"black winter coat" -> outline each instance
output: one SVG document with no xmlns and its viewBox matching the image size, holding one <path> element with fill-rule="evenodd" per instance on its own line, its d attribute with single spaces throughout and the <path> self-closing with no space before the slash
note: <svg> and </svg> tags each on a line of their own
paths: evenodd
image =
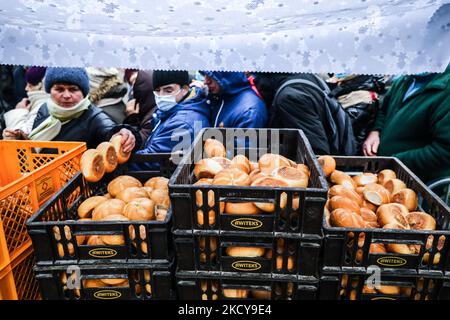
<svg viewBox="0 0 450 320">
<path fill-rule="evenodd" d="M 312 82 L 321 88 L 321 84 L 315 76 L 311 74 L 274 74 L 257 74 L 255 78 L 255 85 L 270 109 L 269 114 L 270 114 L 269 127 L 276 128 L 293 128 L 303 130 L 313 149 L 316 154 L 331 154 L 330 138 L 332 134 L 326 115 L 324 107 L 325 105 L 323 93 L 308 85 L 295 83 L 287 86 L 279 94 L 276 102 L 273 100 L 276 92 L 285 82 L 294 79 L 303 79 Z M 339 116 L 335 117 L 335 121 L 341 121 L 338 126 L 343 128 L 351 126 L 349 119 L 342 107 Z M 354 140 L 352 132 L 349 137 Z"/>
<path fill-rule="evenodd" d="M 60 132 L 53 140 L 56 141 L 77 141 L 86 142 L 87 148 L 96 148 L 101 142 L 108 141 L 114 133 L 120 131 L 120 129 L 125 128 L 129 129 L 134 135 L 136 139 L 136 147 L 139 147 L 141 143 L 141 139 L 138 133 L 132 127 L 125 125 L 118 125 L 105 113 L 99 108 L 91 104 L 87 110 L 78 118 L 71 121 L 63 125 Z M 33 125 L 33 129 L 43 122 L 46 118 L 50 116 L 46 103 L 40 107 Z"/>
</svg>

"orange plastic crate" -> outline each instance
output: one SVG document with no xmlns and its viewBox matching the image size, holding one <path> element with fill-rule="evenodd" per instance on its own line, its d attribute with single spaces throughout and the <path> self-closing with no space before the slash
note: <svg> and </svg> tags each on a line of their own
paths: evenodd
<svg viewBox="0 0 450 320">
<path fill-rule="evenodd" d="M 13 141 L 0 141 L 0 270 L 2 270 L 27 249 L 27 245 L 31 242 L 27 232 L 26 221 L 46 201 L 80 170 L 80 161 L 82 153 L 86 150 L 85 142 L 59 142 Z"/>
<path fill-rule="evenodd" d="M 25 251 L 8 265 L 4 269 L 0 270 L 0 300 L 41 300 L 38 280 L 37 282 L 33 269 L 35 262 L 32 244 L 31 243 L 27 243 Z"/>
</svg>

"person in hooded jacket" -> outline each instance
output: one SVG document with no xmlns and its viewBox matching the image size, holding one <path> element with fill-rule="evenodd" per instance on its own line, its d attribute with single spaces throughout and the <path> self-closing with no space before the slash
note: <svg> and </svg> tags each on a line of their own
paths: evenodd
<svg viewBox="0 0 450 320">
<path fill-rule="evenodd" d="M 128 124 L 137 128 L 141 137 L 143 144 L 140 148 L 144 148 L 146 142 L 151 130 L 151 124 L 152 116 L 156 108 L 156 104 L 153 92 L 153 79 L 152 81 L 153 71 L 143 71 L 141 70 L 137 72 L 137 76 L 134 82 L 132 89 L 133 96 L 134 98 L 127 103 L 126 111 L 127 115 L 123 123 Z"/>
<path fill-rule="evenodd" d="M 105 113 L 99 108 L 93 105 L 89 99 L 89 78 L 84 68 L 48 68 L 45 75 L 44 85 L 46 92 L 50 94 L 50 99 L 40 107 L 33 124 L 33 128 L 29 135 L 13 130 L 4 129 L 3 137 L 10 140 L 21 139 L 27 139 L 39 141 L 81 141 L 86 143 L 88 149 L 97 147 L 101 142 L 108 141 L 113 135 L 121 135 L 124 152 L 131 152 L 135 146 L 140 144 L 140 136 L 132 127 L 124 125 L 118 125 Z"/>
<path fill-rule="evenodd" d="M 443 73 L 430 73 L 402 76 L 395 80 L 383 100 L 382 105 L 372 130 L 363 145 L 363 151 L 366 156 L 393 156 L 399 159 L 420 178 L 426 183 L 446 177 L 450 177 L 450 63 Z"/>
<path fill-rule="evenodd" d="M 155 99 L 157 107 L 151 123 L 151 131 L 143 149 L 136 152 L 136 154 L 169 153 L 173 152 L 179 143 L 184 143 L 183 139 L 189 138 L 185 147 L 189 147 L 193 141 L 198 130 L 210 126 L 210 111 L 207 104 L 204 91 L 196 86 L 190 87 L 189 75 L 187 71 L 154 71 L 152 76 L 153 82 Z M 158 168 L 158 164 L 154 163 L 130 163 L 131 170 L 154 170 Z"/>
<path fill-rule="evenodd" d="M 255 73 L 255 85 L 270 110 L 269 128 L 296 128 L 302 130 L 309 141 L 314 152 L 320 155 L 332 154 L 351 155 L 356 154 L 356 144 L 350 120 L 344 109 L 337 103 L 330 106 L 325 99 L 325 95 L 328 89 L 327 84 L 320 78 L 313 74 L 265 73 Z M 301 83 L 305 81 L 310 84 Z"/>
<path fill-rule="evenodd" d="M 208 95 L 211 112 L 211 124 L 213 127 L 234 128 L 266 128 L 268 120 L 268 112 L 263 100 L 259 98 L 252 88 L 245 74 L 241 72 L 220 72 L 200 71 L 205 78 L 204 83 L 208 88 Z"/>
</svg>

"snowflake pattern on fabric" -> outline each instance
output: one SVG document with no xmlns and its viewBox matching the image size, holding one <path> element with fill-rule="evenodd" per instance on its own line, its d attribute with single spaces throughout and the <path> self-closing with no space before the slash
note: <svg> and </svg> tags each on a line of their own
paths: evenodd
<svg viewBox="0 0 450 320">
<path fill-rule="evenodd" d="M 443 71 L 448 64 L 450 49 L 450 0 L 356 0 L 336 1 L 314 0 L 148 0 L 144 2 L 133 0 L 6 0 L 0 2 L 0 63 L 28 65 L 118 67 L 149 69 L 168 69 L 297 72 L 326 72 L 392 74 Z"/>
</svg>

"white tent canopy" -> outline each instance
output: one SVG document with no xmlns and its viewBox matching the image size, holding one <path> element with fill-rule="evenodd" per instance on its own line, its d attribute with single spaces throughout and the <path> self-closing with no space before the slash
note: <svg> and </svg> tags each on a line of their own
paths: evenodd
<svg viewBox="0 0 450 320">
<path fill-rule="evenodd" d="M 0 4 L 0 63 L 25 65 L 119 67 L 150 69 L 220 70 L 239 71 L 316 72 L 332 72 L 392 74 L 431 71 L 443 71 L 447 65 L 450 54 L 450 1 L 426 0 L 332 0 L 145 0 L 2 0 Z"/>
</svg>

